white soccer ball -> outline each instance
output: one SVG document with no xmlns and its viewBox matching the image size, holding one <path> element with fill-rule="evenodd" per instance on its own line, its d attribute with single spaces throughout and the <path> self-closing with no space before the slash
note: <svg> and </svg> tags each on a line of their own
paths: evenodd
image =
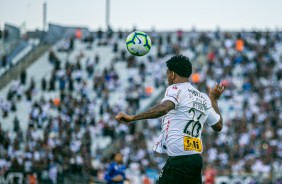
<svg viewBox="0 0 282 184">
<path fill-rule="evenodd" d="M 127 49 L 132 55 L 139 56 L 143 56 L 147 54 L 150 51 L 151 47 L 151 40 L 149 36 L 144 32 L 138 31 L 136 31 L 129 34 L 126 40 L 126 45 Z"/>
</svg>

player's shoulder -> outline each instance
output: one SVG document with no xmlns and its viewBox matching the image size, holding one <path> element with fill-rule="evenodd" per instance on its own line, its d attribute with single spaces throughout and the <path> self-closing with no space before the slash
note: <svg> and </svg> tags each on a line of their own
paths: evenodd
<svg viewBox="0 0 282 184">
<path fill-rule="evenodd" d="M 182 90 L 180 88 L 178 84 L 173 84 L 169 86 L 168 86 L 166 90 L 165 95 L 178 94 L 179 96 L 179 94 Z"/>
<path fill-rule="evenodd" d="M 189 83 L 176 83 L 178 84 L 173 84 L 167 87 L 167 90 L 184 90 L 185 88 L 190 87 L 189 85 L 191 84 Z"/>
<path fill-rule="evenodd" d="M 168 86 L 167 89 L 172 89 L 176 90 L 181 88 L 181 84 L 183 83 L 176 83 L 178 84 L 173 84 Z"/>
<path fill-rule="evenodd" d="M 117 165 L 114 161 L 110 163 L 109 166 L 109 167 L 113 168 Z"/>
</svg>

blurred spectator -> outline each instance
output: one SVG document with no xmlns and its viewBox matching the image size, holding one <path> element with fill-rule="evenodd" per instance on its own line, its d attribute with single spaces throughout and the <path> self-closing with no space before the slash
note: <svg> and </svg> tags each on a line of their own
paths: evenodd
<svg viewBox="0 0 282 184">
<path fill-rule="evenodd" d="M 14 126 L 14 132 L 18 132 L 20 129 L 19 121 L 17 116 L 16 115 L 13 122 Z"/>
<path fill-rule="evenodd" d="M 47 88 L 47 82 L 45 78 L 42 78 L 41 83 L 41 88 L 44 92 Z"/>
<path fill-rule="evenodd" d="M 95 55 L 95 64 L 98 65 L 100 61 L 100 59 L 99 55 Z"/>
<path fill-rule="evenodd" d="M 1 67 L 5 68 L 7 65 L 7 57 L 4 53 L 4 55 L 2 55 L 2 61 L 1 65 L 3 65 Z"/>
<path fill-rule="evenodd" d="M 107 184 L 115 184 L 113 183 L 119 184 L 123 184 L 126 178 L 125 174 L 125 170 L 126 168 L 124 164 L 123 166 L 123 158 L 121 154 L 119 153 L 115 153 L 112 157 L 113 162 L 110 163 L 105 174 L 105 179 L 107 182 Z"/>
<path fill-rule="evenodd" d="M 116 41 L 113 46 L 113 52 L 116 53 L 118 52 L 118 43 Z"/>
<path fill-rule="evenodd" d="M 55 73 L 53 73 L 50 79 L 49 84 L 49 91 L 54 91 L 56 88 L 55 84 L 56 80 Z"/>
<path fill-rule="evenodd" d="M 26 71 L 24 70 L 23 69 L 20 75 L 20 79 L 21 85 L 25 85 L 26 81 L 26 77 L 27 77 L 26 75 Z"/>
<path fill-rule="evenodd" d="M 178 30 L 176 34 L 177 34 L 177 40 L 180 44 L 182 42 L 183 38 L 183 31 L 182 30 Z"/>
<path fill-rule="evenodd" d="M 72 37 L 70 40 L 69 50 L 72 51 L 74 48 L 74 39 Z"/>
<path fill-rule="evenodd" d="M 110 39 L 111 39 L 113 35 L 113 31 L 110 25 L 107 30 L 107 38 Z"/>
<path fill-rule="evenodd" d="M 208 165 L 205 170 L 204 173 L 205 178 L 205 182 L 203 183 L 208 184 L 215 184 L 216 173 L 216 169 L 214 168 L 210 165 Z"/>
<path fill-rule="evenodd" d="M 103 37 L 103 32 L 100 27 L 97 32 L 97 37 L 98 39 L 102 39 Z"/>
<path fill-rule="evenodd" d="M 86 68 L 88 75 L 89 78 L 93 75 L 94 71 L 94 65 L 93 60 L 92 60 L 89 58 L 87 58 L 86 63 Z"/>
<path fill-rule="evenodd" d="M 119 40 L 122 40 L 123 38 L 123 33 L 120 29 L 118 32 L 118 36 Z"/>
</svg>

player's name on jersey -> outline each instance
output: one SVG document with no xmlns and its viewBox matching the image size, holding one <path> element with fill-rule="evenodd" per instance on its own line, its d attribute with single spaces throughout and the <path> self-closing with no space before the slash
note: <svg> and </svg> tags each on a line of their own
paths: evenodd
<svg viewBox="0 0 282 184">
<path fill-rule="evenodd" d="M 194 96 L 201 97 L 199 98 L 204 98 L 201 93 L 194 90 L 188 89 L 188 93 L 189 92 Z"/>
<path fill-rule="evenodd" d="M 194 108 L 202 112 L 205 112 L 207 110 L 207 106 L 201 103 L 194 101 L 193 102 L 193 108 Z"/>
<path fill-rule="evenodd" d="M 194 96 L 193 104 L 193 108 L 197 109 L 198 110 L 203 112 L 208 109 L 206 102 L 206 100 L 202 95 L 201 93 L 190 89 L 188 89 L 188 92 L 192 95 Z"/>
</svg>

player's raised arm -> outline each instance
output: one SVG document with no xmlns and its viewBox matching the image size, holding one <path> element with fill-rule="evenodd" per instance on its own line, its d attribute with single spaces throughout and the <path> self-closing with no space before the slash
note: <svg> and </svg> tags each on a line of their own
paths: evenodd
<svg viewBox="0 0 282 184">
<path fill-rule="evenodd" d="M 145 119 L 149 119 L 158 118 L 166 114 L 171 110 L 175 108 L 175 104 L 172 102 L 168 100 L 166 100 L 155 106 L 151 108 L 144 112 L 140 113 L 136 115 L 128 115 L 124 113 L 120 112 L 115 118 L 117 118 L 115 119 L 121 122 L 128 122 Z"/>
<path fill-rule="evenodd" d="M 224 90 L 224 86 L 220 83 L 221 84 L 217 84 L 212 88 L 208 87 L 209 95 L 209 99 L 210 97 L 211 103 L 213 108 L 220 117 L 219 121 L 215 124 L 210 127 L 212 127 L 214 131 L 219 132 L 222 130 L 223 126 L 223 121 L 221 113 L 218 107 L 217 100 L 220 96 Z"/>
</svg>

